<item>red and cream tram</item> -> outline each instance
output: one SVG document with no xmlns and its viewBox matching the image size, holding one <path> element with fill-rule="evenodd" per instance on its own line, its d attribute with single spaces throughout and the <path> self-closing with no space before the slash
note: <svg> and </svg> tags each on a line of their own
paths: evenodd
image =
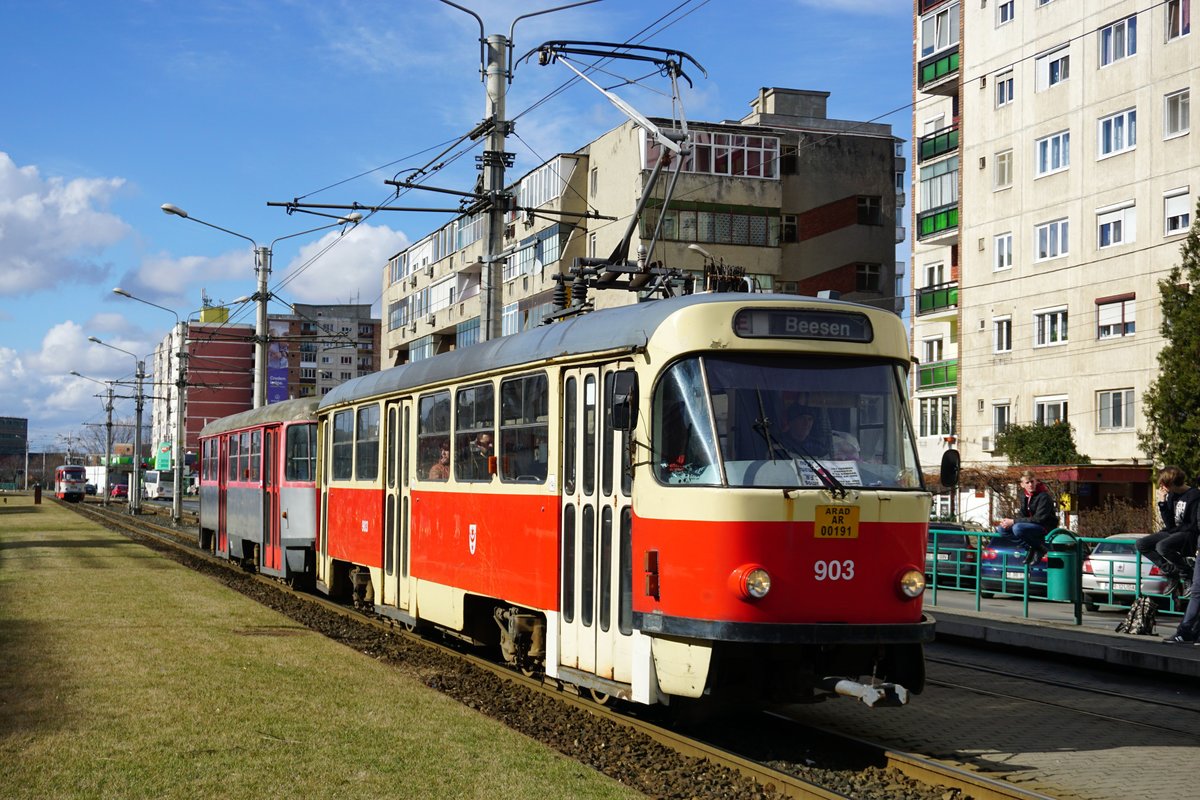
<svg viewBox="0 0 1200 800">
<path fill-rule="evenodd" d="M 314 544 L 317 522 L 315 411 L 316 398 L 284 401 L 210 422 L 201 432 L 199 545 L 204 549 L 290 583 L 311 583 L 314 573 Z"/>
<path fill-rule="evenodd" d="M 84 498 L 86 489 L 87 479 L 85 467 L 77 465 L 65 465 L 55 468 L 55 498 L 72 501 L 79 501 Z"/>
<path fill-rule="evenodd" d="M 500 651 L 510 663 L 599 693 L 653 705 L 703 697 L 743 701 L 802 701 L 840 692 L 883 704 L 903 702 L 924 685 L 923 643 L 932 639 L 933 623 L 922 611 L 923 569 L 930 500 L 917 461 L 907 399 L 908 338 L 895 314 L 844 302 L 770 295 L 704 294 L 607 309 L 359 378 L 331 390 L 318 408 L 320 519 L 316 568 L 318 589 L 354 599 L 410 625 L 433 625 Z"/>
</svg>

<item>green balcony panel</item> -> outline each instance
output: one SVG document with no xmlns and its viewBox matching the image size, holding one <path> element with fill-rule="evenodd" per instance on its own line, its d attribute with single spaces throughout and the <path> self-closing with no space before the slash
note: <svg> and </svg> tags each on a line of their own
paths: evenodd
<svg viewBox="0 0 1200 800">
<path fill-rule="evenodd" d="M 918 290 L 917 314 L 922 314 L 957 307 L 958 303 L 958 284 L 948 285 L 942 285 Z"/>
<path fill-rule="evenodd" d="M 954 205 L 932 210 L 918 215 L 918 239 L 938 234 L 958 227 L 959 222 L 958 207 Z"/>
<path fill-rule="evenodd" d="M 918 389 L 933 389 L 950 387 L 957 384 L 957 359 L 953 359 L 920 366 L 918 372 Z"/>
<path fill-rule="evenodd" d="M 960 63 L 960 57 L 957 47 L 953 51 L 921 63 L 920 70 L 920 83 L 922 87 L 958 72 Z"/>
</svg>

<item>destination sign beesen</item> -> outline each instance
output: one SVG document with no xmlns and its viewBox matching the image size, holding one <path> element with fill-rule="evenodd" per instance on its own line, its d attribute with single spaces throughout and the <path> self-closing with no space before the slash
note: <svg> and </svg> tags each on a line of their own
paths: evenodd
<svg viewBox="0 0 1200 800">
<path fill-rule="evenodd" d="M 757 308 L 744 308 L 735 313 L 733 324 L 735 333 L 741 338 L 792 338 L 867 343 L 873 340 L 873 330 L 869 319 L 861 313 L 846 311 L 830 311 L 809 309 Z"/>
</svg>

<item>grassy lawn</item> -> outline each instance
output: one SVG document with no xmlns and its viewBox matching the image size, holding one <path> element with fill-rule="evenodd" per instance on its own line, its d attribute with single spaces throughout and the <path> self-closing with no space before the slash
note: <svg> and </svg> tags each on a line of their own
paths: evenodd
<svg viewBox="0 0 1200 800">
<path fill-rule="evenodd" d="M 293 622 L 48 501 L 33 507 L 31 498 L 9 495 L 0 508 L 0 798 L 274 797 L 325 798 L 627 798 L 638 794 L 460 705 L 396 671 L 300 627 Z"/>
</svg>

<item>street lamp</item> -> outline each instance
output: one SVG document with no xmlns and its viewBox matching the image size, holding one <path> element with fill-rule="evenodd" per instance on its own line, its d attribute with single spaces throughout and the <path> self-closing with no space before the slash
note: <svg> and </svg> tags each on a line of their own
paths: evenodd
<svg viewBox="0 0 1200 800">
<path fill-rule="evenodd" d="M 255 250 L 255 268 L 257 279 L 257 290 L 251 298 L 257 301 L 257 313 L 255 331 L 255 353 L 253 407 L 258 408 L 266 405 L 266 390 L 267 328 L 267 304 L 271 296 L 268 287 L 268 279 L 271 269 L 272 247 L 281 240 L 345 224 L 356 224 L 363 218 L 359 212 L 353 212 L 332 223 L 279 237 L 273 240 L 269 246 L 261 246 L 253 239 L 245 235 L 191 216 L 183 209 L 167 202 L 160 207 L 164 213 L 180 217 L 232 235 L 250 242 Z"/>
<path fill-rule="evenodd" d="M 136 404 L 133 466 L 129 490 L 129 505 L 131 514 L 141 514 L 140 472 L 142 416 L 144 405 L 143 382 L 145 374 L 144 369 L 144 360 L 131 352 L 107 343 L 94 336 L 88 336 L 89 341 L 126 354 L 134 358 L 136 367 Z"/>
<path fill-rule="evenodd" d="M 175 317 L 178 340 L 176 351 L 177 368 L 175 406 L 175 424 L 173 452 L 174 463 L 172 513 L 172 520 L 176 525 L 180 524 L 182 515 L 182 505 L 185 435 L 184 419 L 185 407 L 185 393 L 187 384 L 185 360 L 187 331 L 180 325 L 179 315 L 171 309 L 133 295 L 120 287 L 116 287 L 112 291 L 119 295 L 168 312 Z"/>
<path fill-rule="evenodd" d="M 105 385 L 107 389 L 107 400 L 105 408 L 107 414 L 106 427 L 106 436 L 105 473 L 102 504 L 108 507 L 110 499 L 110 472 L 112 464 L 112 429 L 113 425 L 112 420 L 114 389 L 113 388 L 114 381 L 103 381 L 83 375 L 77 371 L 71 371 L 70 375 Z"/>
</svg>

